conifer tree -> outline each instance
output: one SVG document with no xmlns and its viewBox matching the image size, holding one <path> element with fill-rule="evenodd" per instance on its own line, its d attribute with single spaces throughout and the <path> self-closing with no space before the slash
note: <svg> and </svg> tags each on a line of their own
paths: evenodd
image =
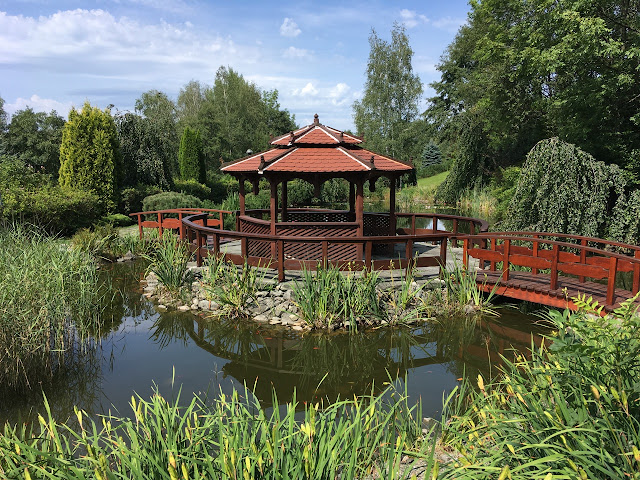
<svg viewBox="0 0 640 480">
<path fill-rule="evenodd" d="M 189 127 L 185 127 L 180 144 L 178 156 L 180 171 L 181 176 L 183 180 L 195 180 L 200 183 L 204 183 L 206 179 L 206 174 L 200 132 L 194 130 Z"/>
<path fill-rule="evenodd" d="M 438 146 L 434 142 L 429 142 L 425 148 L 422 154 L 422 167 L 425 168 L 431 165 L 436 165 L 442 163 L 442 157 L 441 152 Z"/>
<path fill-rule="evenodd" d="M 63 128 L 60 156 L 59 184 L 65 188 L 84 190 L 97 194 L 101 201 L 101 206 L 105 213 L 114 211 L 116 204 L 118 177 L 120 170 L 120 156 L 118 138 L 115 123 L 108 109 L 103 111 L 86 102 L 80 112 L 72 107 L 67 121 Z"/>
</svg>

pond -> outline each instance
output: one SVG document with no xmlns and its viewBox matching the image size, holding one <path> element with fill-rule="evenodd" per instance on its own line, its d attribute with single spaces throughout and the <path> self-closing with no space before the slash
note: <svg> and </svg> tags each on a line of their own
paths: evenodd
<svg viewBox="0 0 640 480">
<path fill-rule="evenodd" d="M 113 285 L 102 317 L 109 320 L 95 337 L 96 347 L 85 352 L 59 372 L 53 382 L 43 388 L 55 417 L 62 420 L 72 416 L 74 404 L 92 414 L 115 412 L 130 416 L 129 403 L 134 392 L 147 399 L 152 394 L 154 386 L 167 398 L 175 398 L 180 391 L 183 399 L 190 399 L 193 393 L 205 398 L 247 385 L 266 406 L 272 404 L 272 387 L 276 391 L 279 404 L 290 401 L 295 391 L 298 402 L 342 398 L 382 391 L 388 382 L 398 382 L 414 400 L 421 399 L 425 415 L 434 416 L 440 412 L 444 393 L 452 390 L 465 373 L 473 378 L 480 372 L 487 376 L 496 374 L 501 355 L 512 355 L 511 349 L 526 351 L 533 333 L 538 343 L 543 329 L 536 325 L 536 317 L 503 308 L 498 319 L 479 321 L 467 318 L 455 318 L 441 322 L 428 322 L 412 327 L 381 328 L 356 334 L 340 333 L 308 333 L 301 335 L 284 328 L 246 322 L 213 319 L 192 313 L 158 312 L 153 304 L 143 297 L 139 281 L 145 266 L 138 263 L 105 265 L 103 273 Z M 42 389 L 35 385 L 32 394 L 18 398 L 0 398 L 0 423 L 33 421 L 37 412 L 42 412 Z"/>
</svg>

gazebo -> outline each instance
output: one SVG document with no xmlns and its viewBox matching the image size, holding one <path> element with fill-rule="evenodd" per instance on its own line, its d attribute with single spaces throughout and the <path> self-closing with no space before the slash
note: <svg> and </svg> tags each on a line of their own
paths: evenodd
<svg viewBox="0 0 640 480">
<path fill-rule="evenodd" d="M 412 165 L 362 148 L 363 139 L 320 123 L 317 113 L 312 124 L 273 139 L 269 150 L 223 164 L 221 170 L 239 179 L 239 214 L 236 227 L 239 232 L 305 237 L 331 237 L 396 236 L 395 187 L 398 178 L 413 169 Z M 321 184 L 332 178 L 343 178 L 349 182 L 349 211 L 311 209 L 289 209 L 287 196 L 287 183 L 294 179 L 302 179 L 314 185 L 315 196 L 319 196 Z M 370 190 L 374 191 L 376 182 L 381 176 L 390 180 L 390 210 L 388 214 L 364 214 L 364 185 L 368 180 Z M 247 211 L 245 207 L 245 181 L 252 183 L 254 193 L 258 194 L 259 182 L 263 178 L 270 183 L 270 211 Z M 328 254 L 335 259 L 355 258 L 355 245 L 335 245 L 334 251 Z M 286 256 L 307 259 L 318 255 L 310 245 L 306 248 L 299 244 Z M 247 253 L 252 255 L 266 252 L 269 242 L 252 242 Z M 281 185 L 281 196 L 278 200 L 278 185 Z M 262 218 L 268 213 L 268 221 Z"/>
</svg>

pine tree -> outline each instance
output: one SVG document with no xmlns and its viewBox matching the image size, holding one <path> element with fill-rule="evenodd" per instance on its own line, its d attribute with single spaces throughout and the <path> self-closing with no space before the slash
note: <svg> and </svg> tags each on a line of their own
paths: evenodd
<svg viewBox="0 0 640 480">
<path fill-rule="evenodd" d="M 118 179 L 121 170 L 119 146 L 115 123 L 109 110 L 102 111 L 86 102 L 80 112 L 72 107 L 67 123 L 63 126 L 60 154 L 59 184 L 64 188 L 84 190 L 97 194 L 101 201 L 101 206 L 105 213 L 115 211 Z"/>
<path fill-rule="evenodd" d="M 429 142 L 425 148 L 422 154 L 422 167 L 425 168 L 431 165 L 436 165 L 442 163 L 442 157 L 440 149 L 435 143 Z"/>
<path fill-rule="evenodd" d="M 194 130 L 189 127 L 185 127 L 180 144 L 178 156 L 180 171 L 181 176 L 183 180 L 195 180 L 200 183 L 204 183 L 206 179 L 206 174 L 200 132 Z"/>
</svg>

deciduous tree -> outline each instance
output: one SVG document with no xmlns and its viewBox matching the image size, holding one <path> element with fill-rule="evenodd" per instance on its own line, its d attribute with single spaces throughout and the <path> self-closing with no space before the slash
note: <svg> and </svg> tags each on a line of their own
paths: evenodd
<svg viewBox="0 0 640 480">
<path fill-rule="evenodd" d="M 184 180 L 195 180 L 200 183 L 206 182 L 206 173 L 202 151 L 202 147 L 200 133 L 191 129 L 190 127 L 185 127 L 180 143 L 179 154 L 179 162 L 181 178 Z"/>
</svg>

